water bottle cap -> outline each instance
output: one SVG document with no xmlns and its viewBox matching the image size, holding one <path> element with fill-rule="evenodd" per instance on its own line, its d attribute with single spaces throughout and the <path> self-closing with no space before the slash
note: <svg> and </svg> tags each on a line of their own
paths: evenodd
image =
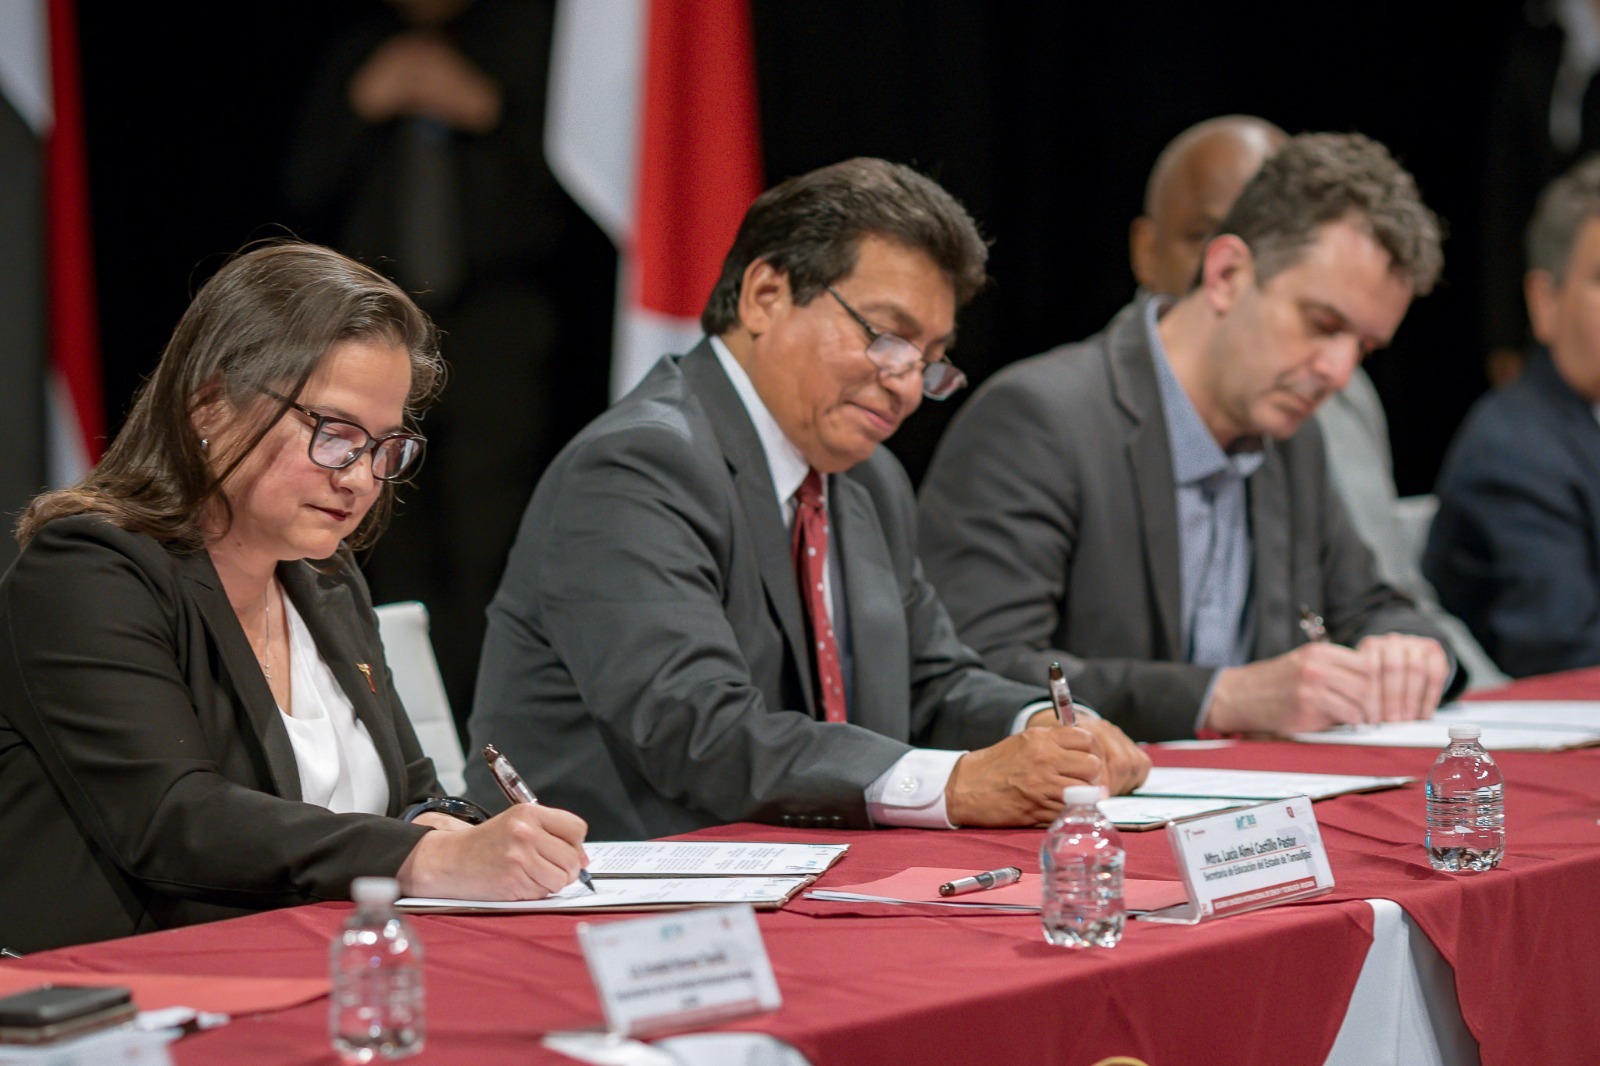
<svg viewBox="0 0 1600 1066">
<path fill-rule="evenodd" d="M 1448 727 L 1448 734 L 1451 740 L 1464 739 L 1478 739 L 1481 735 L 1481 726 L 1476 724 L 1453 724 Z"/>
<path fill-rule="evenodd" d="M 359 904 L 391 904 L 399 897 L 399 887 L 396 879 L 388 877 L 360 877 L 353 880 L 351 887 L 352 899 Z"/>
<path fill-rule="evenodd" d="M 1063 792 L 1064 802 L 1069 805 L 1097 805 L 1101 797 L 1101 791 L 1099 787 L 1094 785 L 1080 785 L 1066 788 Z"/>
</svg>

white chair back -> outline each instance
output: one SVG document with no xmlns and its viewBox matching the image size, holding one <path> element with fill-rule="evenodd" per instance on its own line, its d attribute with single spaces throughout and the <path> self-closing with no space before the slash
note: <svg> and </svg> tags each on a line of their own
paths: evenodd
<svg viewBox="0 0 1600 1066">
<path fill-rule="evenodd" d="M 1395 500 L 1393 511 L 1401 544 L 1405 546 L 1406 556 L 1419 574 L 1421 561 L 1427 541 L 1429 531 L 1439 506 L 1437 496 L 1430 494 L 1401 497 Z"/>
<path fill-rule="evenodd" d="M 448 795 L 458 796 L 464 793 L 464 754 L 429 636 L 429 617 L 425 606 L 421 602 L 410 601 L 382 605 L 375 608 L 386 657 L 396 689 L 403 702 L 423 750 L 433 761 L 438 779 Z"/>
</svg>

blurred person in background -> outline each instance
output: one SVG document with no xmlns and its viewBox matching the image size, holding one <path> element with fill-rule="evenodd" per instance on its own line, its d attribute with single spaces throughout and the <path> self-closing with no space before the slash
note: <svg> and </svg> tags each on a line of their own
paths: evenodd
<svg viewBox="0 0 1600 1066">
<path fill-rule="evenodd" d="M 1533 332 L 1540 344 L 1517 381 L 1482 398 L 1469 414 L 1448 453 L 1438 482 L 1439 510 L 1431 529 L 1423 565 L 1446 607 L 1460 615 L 1506 670 L 1517 677 L 1600 664 L 1600 157 L 1591 156 L 1552 183 L 1543 194 L 1527 233 L 1526 305 Z"/>
<path fill-rule="evenodd" d="M 387 270 L 439 324 L 451 385 L 445 397 L 428 415 L 429 461 L 417 481 L 428 506 L 414 510 L 402 499 L 385 544 L 363 561 L 378 601 L 420 599 L 432 614 L 432 640 L 457 718 L 467 714 L 485 625 L 484 612 L 500 574 L 523 507 L 542 469 L 567 437 L 604 406 L 606 365 L 556 357 L 557 350 L 604 352 L 606 322 L 576 324 L 596 331 L 596 344 L 578 344 L 562 336 L 580 314 L 563 292 L 575 270 L 569 250 L 576 211 L 560 191 L 543 158 L 544 102 L 553 6 L 549 0 L 390 0 L 328 52 L 310 83 L 288 166 L 287 193 L 304 231 Z M 609 292 L 611 275 L 597 272 L 595 286 Z"/>
</svg>

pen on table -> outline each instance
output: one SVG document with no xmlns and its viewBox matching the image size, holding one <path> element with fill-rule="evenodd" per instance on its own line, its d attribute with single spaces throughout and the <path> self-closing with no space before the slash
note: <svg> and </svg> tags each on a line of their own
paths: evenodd
<svg viewBox="0 0 1600 1066">
<path fill-rule="evenodd" d="M 482 754 L 495 781 L 510 802 L 514 804 L 537 804 L 537 798 L 505 756 L 497 750 L 493 744 L 484 744 Z M 598 892 L 586 867 L 579 870 L 578 879 L 592 892 Z"/>
<path fill-rule="evenodd" d="M 1323 617 L 1312 611 L 1308 605 L 1301 605 L 1299 612 L 1299 627 L 1309 642 L 1325 642 L 1329 640 L 1328 632 Z"/>
<path fill-rule="evenodd" d="M 1019 867 L 1011 866 L 983 872 L 944 883 L 939 886 L 939 895 L 946 897 L 990 889 L 1014 883 L 1020 880 L 1022 873 Z"/>
<path fill-rule="evenodd" d="M 1076 725 L 1076 716 L 1069 687 L 1059 662 L 1052 662 L 1049 671 L 1049 690 L 1051 699 L 1059 724 L 1066 725 Z"/>
</svg>

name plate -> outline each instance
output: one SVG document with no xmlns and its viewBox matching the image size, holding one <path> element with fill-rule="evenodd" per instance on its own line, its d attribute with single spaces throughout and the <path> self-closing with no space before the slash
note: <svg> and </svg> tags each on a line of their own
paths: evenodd
<svg viewBox="0 0 1600 1066">
<path fill-rule="evenodd" d="M 778 1008 L 782 1001 L 753 910 L 748 904 L 674 912 L 636 919 L 578 926 L 579 939 L 605 1015 L 608 1031 L 629 1036 L 683 1029 Z"/>
<path fill-rule="evenodd" d="M 1310 799 L 1302 796 L 1167 825 L 1169 842 L 1188 893 L 1189 903 L 1139 916 L 1142 920 L 1190 924 L 1316 895 L 1332 889 L 1334 882 Z"/>
</svg>

